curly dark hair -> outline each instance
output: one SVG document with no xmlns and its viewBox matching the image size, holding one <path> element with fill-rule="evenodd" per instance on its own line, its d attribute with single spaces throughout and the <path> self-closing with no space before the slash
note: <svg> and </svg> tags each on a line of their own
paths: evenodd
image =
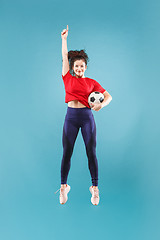
<svg viewBox="0 0 160 240">
<path fill-rule="evenodd" d="M 82 60 L 80 59 L 84 60 L 84 61 L 87 66 L 89 59 L 89 58 L 85 50 L 86 49 L 83 49 L 79 51 L 77 50 L 72 51 L 74 50 L 72 50 L 68 52 L 68 57 L 70 68 L 70 70 L 71 74 L 75 75 L 75 74 L 72 68 L 73 68 L 74 64 L 74 61 L 78 60 Z"/>
</svg>

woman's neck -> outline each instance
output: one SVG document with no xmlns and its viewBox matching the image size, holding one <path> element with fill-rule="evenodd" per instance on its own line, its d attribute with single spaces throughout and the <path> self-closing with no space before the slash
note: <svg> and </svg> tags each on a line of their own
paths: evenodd
<svg viewBox="0 0 160 240">
<path fill-rule="evenodd" d="M 74 76 L 77 78 L 85 78 L 84 74 L 82 77 L 80 77 L 76 75 Z"/>
</svg>

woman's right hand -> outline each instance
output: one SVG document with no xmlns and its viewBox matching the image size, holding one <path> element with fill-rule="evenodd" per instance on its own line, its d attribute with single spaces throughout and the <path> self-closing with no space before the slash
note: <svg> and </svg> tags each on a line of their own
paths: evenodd
<svg viewBox="0 0 160 240">
<path fill-rule="evenodd" d="M 67 39 L 68 33 L 68 26 L 67 24 L 67 29 L 64 29 L 61 33 L 62 40 L 63 39 Z"/>
</svg>

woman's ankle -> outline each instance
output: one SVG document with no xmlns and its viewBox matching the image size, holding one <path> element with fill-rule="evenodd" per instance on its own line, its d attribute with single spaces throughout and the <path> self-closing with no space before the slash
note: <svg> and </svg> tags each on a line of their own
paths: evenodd
<svg viewBox="0 0 160 240">
<path fill-rule="evenodd" d="M 67 187 L 67 184 L 61 184 L 62 189 L 63 188 Z"/>
</svg>

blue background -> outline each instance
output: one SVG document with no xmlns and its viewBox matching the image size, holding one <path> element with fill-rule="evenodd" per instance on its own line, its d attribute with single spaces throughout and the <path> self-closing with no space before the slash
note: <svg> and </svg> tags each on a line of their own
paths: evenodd
<svg viewBox="0 0 160 240">
<path fill-rule="evenodd" d="M 13 1 L 1 0 L 0 5 L 0 168 L 0 236 L 3 240 L 77 239 L 92 240 L 102 239 L 123 240 L 160 239 L 160 233 L 158 229 L 160 220 L 160 171 L 159 154 L 160 131 L 159 95 L 160 79 L 159 63 L 160 49 L 159 45 L 160 39 L 159 25 L 160 21 L 160 2 L 155 0 L 141 0 L 79 1 L 28 0 L 24 1 L 17 0 Z M 62 79 L 61 32 L 69 24 L 68 45 L 68 50 L 79 50 L 85 48 L 90 60 L 85 76 L 96 80 L 112 95 L 113 99 L 109 105 L 97 112 L 93 111 L 97 127 L 97 156 L 99 164 L 99 179 L 100 201 L 99 206 L 93 206 L 90 201 L 91 195 L 89 191 L 91 180 L 85 148 L 81 134 L 78 135 L 71 161 L 71 167 L 68 178 L 68 183 L 71 187 L 66 205 L 59 205 L 59 193 L 53 194 L 60 186 L 60 170 L 62 155 L 62 131 L 67 105 L 64 101 L 65 93 Z"/>
</svg>

